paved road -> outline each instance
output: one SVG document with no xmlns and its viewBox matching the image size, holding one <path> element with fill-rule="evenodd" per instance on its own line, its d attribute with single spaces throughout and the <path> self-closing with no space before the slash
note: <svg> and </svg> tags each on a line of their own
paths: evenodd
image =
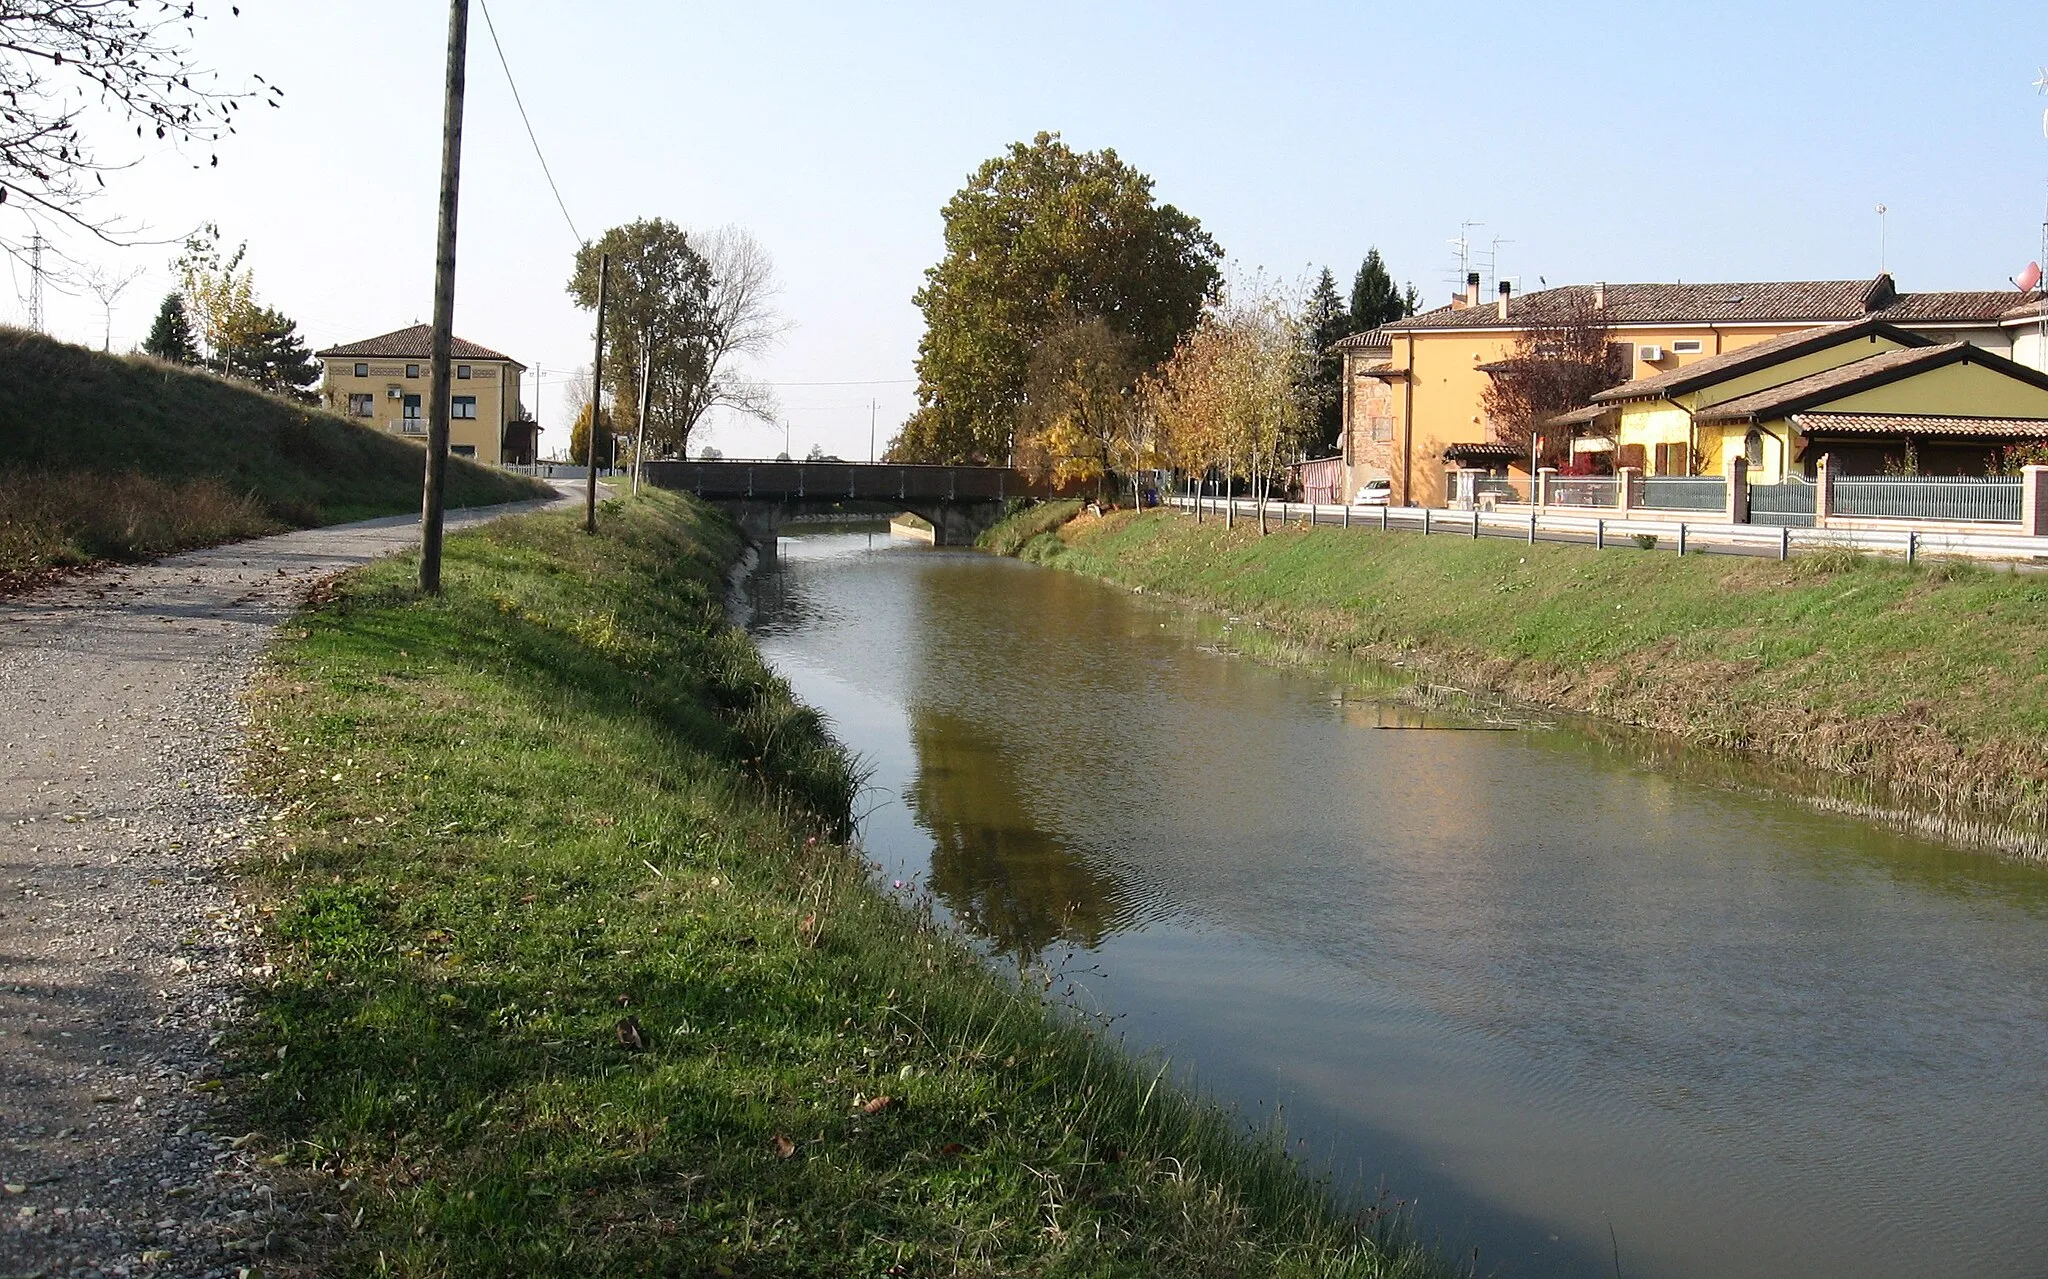
<svg viewBox="0 0 2048 1279">
<path fill-rule="evenodd" d="M 253 840 L 264 814 L 234 791 L 247 681 L 270 635 L 319 579 L 417 543 L 416 519 L 400 517 L 266 538 L 89 576 L 0 604 L 0 1185 L 0 1275 L 228 1275 L 263 1262 L 318 1223 L 262 1177 L 263 1166 L 210 1128 L 205 1083 L 216 1074 L 211 1042 L 234 1009 L 249 924 L 222 871 Z M 542 505 L 530 503 L 451 515 L 451 528 Z"/>
</svg>

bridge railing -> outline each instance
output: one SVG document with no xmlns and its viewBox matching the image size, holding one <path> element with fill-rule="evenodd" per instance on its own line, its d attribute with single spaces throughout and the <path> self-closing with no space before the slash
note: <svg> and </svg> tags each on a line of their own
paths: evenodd
<svg viewBox="0 0 2048 1279">
<path fill-rule="evenodd" d="M 656 486 L 718 500 L 778 500 L 783 499 L 877 501 L 987 501 L 1040 495 L 1039 487 L 1020 472 L 1008 468 L 795 461 L 649 461 L 644 464 L 643 478 Z"/>
</svg>

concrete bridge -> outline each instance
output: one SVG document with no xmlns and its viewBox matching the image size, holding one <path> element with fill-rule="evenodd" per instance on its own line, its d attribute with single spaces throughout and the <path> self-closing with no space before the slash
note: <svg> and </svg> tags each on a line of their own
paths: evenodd
<svg viewBox="0 0 2048 1279">
<path fill-rule="evenodd" d="M 1008 468 L 821 461 L 649 461 L 644 464 L 643 480 L 659 487 L 693 494 L 729 510 L 752 537 L 766 539 L 787 522 L 801 515 L 870 507 L 879 514 L 909 511 L 931 522 L 937 546 L 971 545 L 977 535 L 998 520 L 1008 499 L 1044 495 L 1023 473 Z"/>
</svg>

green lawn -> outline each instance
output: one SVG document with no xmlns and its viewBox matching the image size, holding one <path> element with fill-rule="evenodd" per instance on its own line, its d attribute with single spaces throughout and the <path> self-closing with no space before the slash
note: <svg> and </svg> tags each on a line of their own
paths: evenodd
<svg viewBox="0 0 2048 1279">
<path fill-rule="evenodd" d="M 418 598 L 402 559 L 354 573 L 282 643 L 257 702 L 254 786 L 285 813 L 245 884 L 274 944 L 229 1091 L 282 1160 L 312 1180 L 346 1222 L 324 1242 L 331 1272 L 441 1275 L 1421 1275 L 1447 1272 L 1382 1220 L 1347 1218 L 1270 1143 L 1253 1140 L 996 975 L 917 907 L 892 899 L 840 843 L 860 776 L 722 614 L 722 571 L 736 550 L 732 526 L 682 497 L 606 502 L 595 539 L 559 513 L 516 518 L 450 539 L 443 599 Z"/>
<path fill-rule="evenodd" d="M 1335 529 L 1286 529 L 1262 538 L 1248 521 L 1233 530 L 1172 512 L 1082 520 L 1034 537 L 1020 552 L 1028 558 L 1249 616 L 1304 642 L 1402 661 L 1444 679 L 1727 747 L 1757 750 L 1809 767 L 1883 784 L 1899 796 L 1949 812 L 2048 820 L 2048 576 L 2001 573 L 1951 563 L 1916 567 L 1834 551 L 1788 562 L 1625 550 Z"/>
<path fill-rule="evenodd" d="M 168 365 L 145 357 L 108 355 L 21 330 L 0 330 L 0 578 L 101 559 L 136 559 L 240 537 L 419 509 L 424 453 L 418 445 L 204 372 Z M 447 493 L 450 507 L 496 504 L 550 494 L 543 484 L 452 458 Z"/>
</svg>

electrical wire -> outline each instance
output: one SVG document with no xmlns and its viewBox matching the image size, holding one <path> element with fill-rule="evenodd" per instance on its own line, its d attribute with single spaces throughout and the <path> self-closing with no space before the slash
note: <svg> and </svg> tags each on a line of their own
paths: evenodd
<svg viewBox="0 0 2048 1279">
<path fill-rule="evenodd" d="M 569 228 L 579 247 L 586 242 L 577 230 L 542 152 L 500 42 L 486 0 L 479 0 L 488 31 L 510 88 L 517 108 L 545 177 Z"/>
</svg>

